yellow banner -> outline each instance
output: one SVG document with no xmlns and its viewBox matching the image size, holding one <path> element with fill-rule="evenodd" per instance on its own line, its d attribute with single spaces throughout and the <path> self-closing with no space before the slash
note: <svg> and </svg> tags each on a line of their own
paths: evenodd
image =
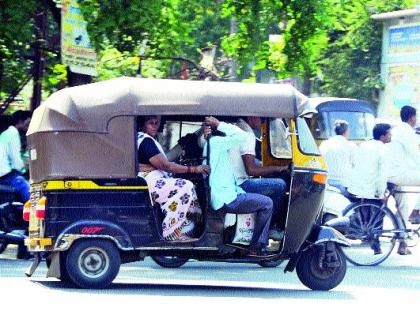
<svg viewBox="0 0 420 315">
<path fill-rule="evenodd" d="M 96 65 L 96 54 L 91 44 L 86 28 L 87 24 L 84 20 L 80 10 L 78 0 L 63 0 L 62 5 L 61 14 L 62 18 L 61 33 L 61 46 L 62 62 L 70 67 L 72 72 L 94 76 L 97 76 Z"/>
</svg>

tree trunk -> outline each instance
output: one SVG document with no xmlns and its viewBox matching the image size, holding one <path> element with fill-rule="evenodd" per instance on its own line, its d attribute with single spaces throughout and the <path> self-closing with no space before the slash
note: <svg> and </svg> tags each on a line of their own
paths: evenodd
<svg viewBox="0 0 420 315">
<path fill-rule="evenodd" d="M 46 5 L 45 0 L 38 0 L 35 17 L 35 25 L 34 23 L 36 37 L 35 48 L 34 66 L 33 79 L 33 92 L 30 107 L 31 112 L 36 109 L 40 105 L 42 97 L 42 80 L 44 72 L 45 64 L 45 60 L 43 52 L 45 45 L 47 28 L 48 18 L 47 6 Z"/>
</svg>

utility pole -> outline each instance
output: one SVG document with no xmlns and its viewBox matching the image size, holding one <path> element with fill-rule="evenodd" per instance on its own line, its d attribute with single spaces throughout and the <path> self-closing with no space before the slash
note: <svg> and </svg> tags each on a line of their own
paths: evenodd
<svg viewBox="0 0 420 315">
<path fill-rule="evenodd" d="M 33 92 L 30 106 L 30 110 L 33 111 L 40 105 L 42 97 L 42 79 L 44 74 L 45 64 L 44 50 L 46 41 L 47 34 L 48 14 L 47 8 L 45 0 L 38 0 L 36 9 L 35 18 L 35 23 L 34 23 L 36 39 L 35 44 L 34 66 L 33 77 Z"/>
</svg>

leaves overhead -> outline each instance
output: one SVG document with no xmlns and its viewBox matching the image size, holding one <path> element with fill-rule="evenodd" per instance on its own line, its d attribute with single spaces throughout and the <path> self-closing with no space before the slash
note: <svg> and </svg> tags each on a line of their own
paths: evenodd
<svg viewBox="0 0 420 315">
<path fill-rule="evenodd" d="M 373 89 L 381 88 L 380 67 L 382 24 L 374 21 L 369 16 L 376 13 L 414 7 L 416 0 L 196 0 L 85 0 L 81 3 L 81 10 L 88 24 L 88 32 L 98 54 L 98 80 L 124 75 L 133 76 L 138 73 L 139 53 L 159 57 L 181 56 L 199 62 L 201 48 L 216 46 L 215 62 L 220 75 L 228 77 L 235 68 L 237 80 L 254 79 L 258 70 L 267 70 L 277 78 L 299 77 L 308 82 L 315 81 L 317 93 L 371 99 Z M 33 49 L 35 41 L 34 17 L 37 1 L 33 0 L 20 1 L 0 0 L 0 62 L 0 92 L 6 95 L 26 76 L 32 66 Z M 60 64 L 58 52 L 46 44 L 45 50 L 47 75 L 44 80 L 44 90 L 49 92 L 61 87 L 66 74 L 66 67 Z M 156 58 L 142 61 L 142 74 L 146 76 L 167 77 L 179 75 L 181 64 L 169 60 Z M 49 8 L 54 8 L 54 14 L 49 17 L 49 38 L 60 29 L 57 23 L 60 0 L 45 0 Z"/>
</svg>

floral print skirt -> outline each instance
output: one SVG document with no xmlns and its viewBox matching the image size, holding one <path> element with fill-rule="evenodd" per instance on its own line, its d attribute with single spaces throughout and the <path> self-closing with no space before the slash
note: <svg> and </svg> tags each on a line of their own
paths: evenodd
<svg viewBox="0 0 420 315">
<path fill-rule="evenodd" d="M 167 240 L 179 240 L 188 237 L 194 237 L 194 230 L 198 222 L 202 220 L 202 212 L 196 194 L 193 183 L 184 179 L 171 177 L 168 173 L 157 170 L 139 174 L 146 180 L 153 201 L 159 204 L 164 215 L 164 219 L 162 223 L 163 238 Z"/>
</svg>

